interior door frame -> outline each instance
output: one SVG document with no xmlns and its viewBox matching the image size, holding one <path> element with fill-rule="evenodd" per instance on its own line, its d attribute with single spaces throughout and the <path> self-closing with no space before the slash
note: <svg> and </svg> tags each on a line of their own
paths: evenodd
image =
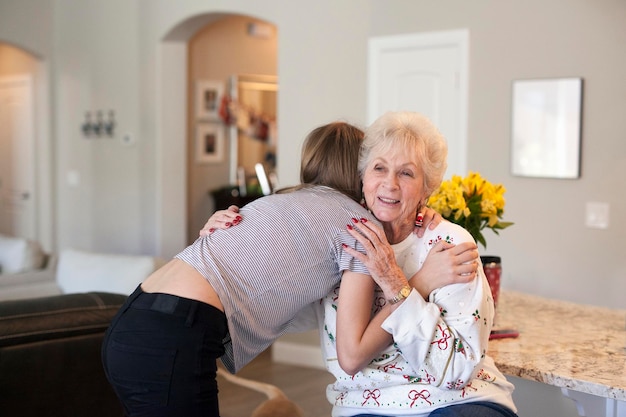
<svg viewBox="0 0 626 417">
<path fill-rule="evenodd" d="M 380 94 L 378 81 L 381 77 L 377 63 L 381 60 L 387 51 L 414 49 L 418 50 L 426 48 L 448 48 L 453 47 L 458 53 L 458 60 L 459 64 L 456 82 L 459 95 L 457 122 L 458 130 L 458 140 L 459 146 L 458 150 L 463 157 L 464 164 L 461 168 L 464 173 L 467 167 L 467 132 L 468 110 L 469 72 L 469 30 L 465 29 L 446 31 L 426 32 L 376 37 L 369 38 L 368 47 L 368 76 L 367 83 L 368 91 L 367 116 L 368 124 L 373 122 L 381 113 L 379 98 Z"/>
<path fill-rule="evenodd" d="M 21 171 L 26 174 L 26 182 L 23 189 L 11 190 L 3 197 L 13 206 L 18 207 L 22 204 L 16 202 L 17 195 L 10 195 L 19 192 L 23 197 L 21 201 L 25 201 L 25 208 L 21 210 L 20 218 L 25 221 L 24 228 L 17 230 L 16 236 L 34 240 L 39 240 L 38 219 L 37 170 L 35 124 L 34 83 L 33 76 L 29 73 L 22 73 L 0 77 L 0 89 L 16 87 L 20 92 L 20 99 L 24 104 L 21 108 L 20 117 L 25 117 L 23 128 L 25 128 L 26 141 L 22 144 L 14 142 L 11 147 L 26 146 L 25 152 L 17 152 L 21 159 L 13 162 L 27 172 Z M 14 178 L 15 173 L 12 169 L 9 177 Z M 22 139 L 10 135 L 13 141 Z M 13 184 L 7 184 L 10 188 Z"/>
<path fill-rule="evenodd" d="M 33 124 L 32 131 L 33 135 L 34 157 L 33 165 L 35 185 L 33 191 L 33 197 L 35 203 L 36 231 L 37 239 L 46 251 L 51 252 L 56 251 L 56 217 L 55 194 L 54 190 L 56 174 L 54 170 L 55 153 L 52 141 L 53 136 L 52 111 L 50 88 L 50 74 L 49 63 L 43 55 L 28 49 L 17 43 L 12 43 L 13 46 L 34 57 L 32 72 L 28 72 L 31 79 L 31 103 L 33 114 Z M 7 41 L 0 39 L 3 44 Z"/>
</svg>

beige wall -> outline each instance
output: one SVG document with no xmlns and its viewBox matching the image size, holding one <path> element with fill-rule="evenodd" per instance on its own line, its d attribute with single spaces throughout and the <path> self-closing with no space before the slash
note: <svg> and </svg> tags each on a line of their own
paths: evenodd
<svg viewBox="0 0 626 417">
<path fill-rule="evenodd" d="M 48 104 L 51 114 L 50 155 L 57 179 L 52 188 L 55 204 L 56 250 L 69 246 L 106 251 L 170 255 L 183 245 L 186 233 L 185 150 L 171 145 L 186 136 L 186 65 L 174 69 L 175 78 L 166 78 L 169 64 L 161 59 L 170 50 L 184 62 L 186 41 L 207 23 L 195 24 L 204 13 L 234 13 L 251 15 L 278 26 L 279 121 L 278 174 L 284 185 L 298 181 L 298 156 L 303 138 L 312 127 L 339 118 L 362 125 L 366 115 L 367 39 L 372 36 L 468 28 L 470 33 L 469 138 L 468 166 L 508 187 L 505 219 L 517 223 L 496 238 L 488 232 L 488 253 L 503 256 L 504 287 L 570 300 L 617 307 L 623 306 L 626 266 L 621 248 L 626 224 L 626 200 L 621 195 L 621 179 L 626 177 L 625 90 L 626 56 L 622 53 L 626 32 L 626 3 L 620 0 L 566 0 L 513 2 L 456 0 L 443 4 L 422 0 L 321 1 L 315 2 L 229 0 L 172 2 L 164 0 L 135 1 L 115 0 L 108 1 L 32 0 L 25 2 L 0 1 L 0 39 L 33 52 L 47 63 L 51 94 Z M 584 78 L 582 177 L 577 180 L 547 180 L 512 177 L 509 167 L 511 82 L 518 78 L 577 76 Z M 138 142 L 126 148 L 116 141 L 98 143 L 82 141 L 79 130 L 86 109 L 113 108 L 118 116 L 120 132 L 132 132 Z M 591 200 L 610 204 L 610 226 L 606 231 L 584 227 L 584 205 Z M 64 178 L 69 170 L 80 172 L 81 187 L 69 187 Z M 167 117 L 183 118 L 182 132 L 161 123 Z M 173 115 L 166 103 L 175 103 Z M 163 242 L 173 242 L 165 251 Z"/>
<path fill-rule="evenodd" d="M 497 254 L 503 257 L 503 285 L 508 288 L 580 302 L 626 308 L 626 264 L 620 242 L 626 234 L 626 199 L 618 192 L 626 175 L 626 116 L 626 54 L 620 44 L 626 41 L 626 2 L 618 0 L 588 1 L 584 0 L 504 2 L 483 0 L 474 2 L 457 1 L 444 5 L 436 2 L 391 0 L 387 2 L 374 1 L 372 36 L 419 31 L 425 32 L 464 27 L 470 31 L 468 126 L 468 169 L 479 171 L 491 180 L 502 183 L 507 187 L 505 220 L 514 221 L 515 225 L 501 233 L 499 237 L 487 230 L 487 254 Z M 574 180 L 539 179 L 512 176 L 510 168 L 511 109 L 511 89 L 513 80 L 554 77 L 582 77 L 584 84 L 583 101 L 581 178 Z M 592 229 L 585 226 L 585 207 L 587 202 L 604 202 L 610 205 L 610 224 L 607 230 Z"/>
</svg>

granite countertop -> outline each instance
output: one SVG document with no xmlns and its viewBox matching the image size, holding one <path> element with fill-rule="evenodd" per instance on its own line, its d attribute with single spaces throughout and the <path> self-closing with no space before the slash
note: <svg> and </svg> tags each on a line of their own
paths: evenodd
<svg viewBox="0 0 626 417">
<path fill-rule="evenodd" d="M 579 304 L 510 291 L 501 291 L 498 303 L 494 329 L 515 328 L 521 333 L 518 338 L 491 340 L 489 346 L 489 354 L 503 373 L 560 387 L 626 402 L 626 311 Z"/>
</svg>

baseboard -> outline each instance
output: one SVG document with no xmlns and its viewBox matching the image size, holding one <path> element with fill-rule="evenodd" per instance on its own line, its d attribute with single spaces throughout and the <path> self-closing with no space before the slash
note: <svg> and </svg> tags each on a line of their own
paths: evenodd
<svg viewBox="0 0 626 417">
<path fill-rule="evenodd" d="M 278 340 L 272 346 L 272 361 L 279 363 L 302 366 L 320 369 L 326 369 L 322 359 L 321 349 L 319 346 L 307 345 L 301 343 L 297 343 L 282 341 Z"/>
</svg>

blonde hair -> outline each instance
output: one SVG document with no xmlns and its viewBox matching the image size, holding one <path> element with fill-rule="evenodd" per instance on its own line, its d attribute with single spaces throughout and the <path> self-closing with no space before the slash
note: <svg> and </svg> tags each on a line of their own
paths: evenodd
<svg viewBox="0 0 626 417">
<path fill-rule="evenodd" d="M 446 141 L 444 137 L 430 120 L 420 113 L 403 111 L 405 112 L 388 112 L 379 117 L 370 127 L 366 129 L 360 153 L 358 167 L 361 177 L 373 159 L 381 155 L 389 156 L 399 153 L 413 155 L 413 160 L 422 171 L 424 178 L 424 189 L 425 197 L 429 196 L 440 186 L 447 167 L 447 154 L 448 150 Z"/>
<path fill-rule="evenodd" d="M 291 191 L 316 185 L 328 186 L 345 194 L 357 202 L 361 201 L 361 182 L 358 170 L 358 161 L 361 144 L 363 140 L 363 131 L 352 125 L 342 122 L 335 122 L 318 127 L 310 132 L 305 141 L 302 148 L 300 179 L 301 185 L 287 189 L 280 192 Z"/>
</svg>

